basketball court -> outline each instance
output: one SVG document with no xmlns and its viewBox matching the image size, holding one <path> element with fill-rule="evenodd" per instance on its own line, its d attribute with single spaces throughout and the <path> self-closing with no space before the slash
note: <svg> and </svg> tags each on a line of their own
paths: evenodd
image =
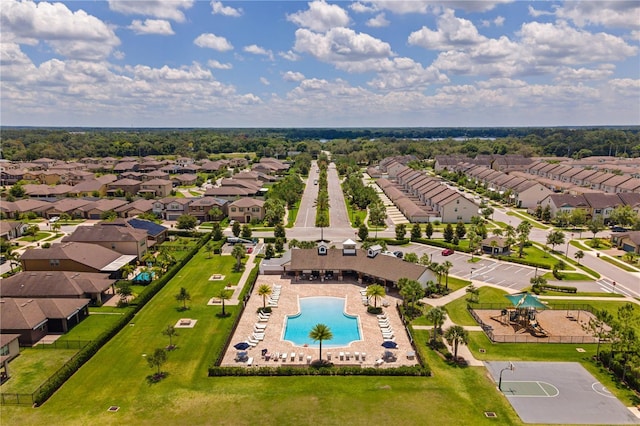
<svg viewBox="0 0 640 426">
<path fill-rule="evenodd" d="M 485 364 L 496 383 L 500 383 L 500 388 L 524 423 L 554 424 L 640 424 L 640 420 L 586 370 L 579 363 L 561 362 L 523 362 L 493 361 Z"/>
</svg>

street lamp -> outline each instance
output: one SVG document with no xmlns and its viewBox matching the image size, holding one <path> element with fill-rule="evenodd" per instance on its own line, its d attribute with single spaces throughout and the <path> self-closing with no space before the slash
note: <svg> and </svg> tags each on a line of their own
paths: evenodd
<svg viewBox="0 0 640 426">
<path fill-rule="evenodd" d="M 470 280 L 472 285 L 473 283 L 473 278 L 472 280 L 473 272 L 476 269 L 472 267 L 470 273 Z"/>
<path fill-rule="evenodd" d="M 513 364 L 514 363 L 509 362 L 509 365 L 501 370 L 499 376 L 499 390 L 502 391 L 501 387 L 502 381 L 502 375 L 504 371 L 508 370 L 513 372 L 515 368 Z"/>
</svg>

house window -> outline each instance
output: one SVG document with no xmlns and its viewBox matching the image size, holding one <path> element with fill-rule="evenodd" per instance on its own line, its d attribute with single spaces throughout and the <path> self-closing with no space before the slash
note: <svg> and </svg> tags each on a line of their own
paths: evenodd
<svg viewBox="0 0 640 426">
<path fill-rule="evenodd" d="M 5 356 L 9 355 L 10 351 L 9 349 L 9 345 L 5 345 L 0 348 L 0 356 Z"/>
<path fill-rule="evenodd" d="M 57 259 L 51 259 L 49 260 L 50 266 L 54 267 L 60 265 L 60 261 Z"/>
<path fill-rule="evenodd" d="M 236 212 L 236 208 L 234 207 L 232 207 L 231 210 L 232 212 Z"/>
</svg>

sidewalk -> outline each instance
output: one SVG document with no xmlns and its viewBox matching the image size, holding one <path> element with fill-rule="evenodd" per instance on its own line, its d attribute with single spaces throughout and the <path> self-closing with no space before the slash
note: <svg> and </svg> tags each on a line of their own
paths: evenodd
<svg viewBox="0 0 640 426">
<path fill-rule="evenodd" d="M 259 242 L 255 247 L 252 253 L 248 254 L 248 258 L 245 264 L 245 269 L 230 299 L 225 303 L 228 305 L 238 305 L 240 302 L 239 297 L 250 274 L 255 265 L 255 258 L 257 254 L 261 251 L 262 246 Z"/>
</svg>

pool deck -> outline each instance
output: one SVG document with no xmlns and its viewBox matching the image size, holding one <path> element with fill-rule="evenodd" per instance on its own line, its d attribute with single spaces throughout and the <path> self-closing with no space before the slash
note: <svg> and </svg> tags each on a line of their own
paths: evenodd
<svg viewBox="0 0 640 426">
<path fill-rule="evenodd" d="M 318 359 L 319 351 L 317 347 L 296 346 L 290 342 L 282 340 L 286 316 L 299 313 L 298 298 L 318 296 L 346 297 L 346 314 L 358 316 L 363 340 L 352 342 L 349 346 L 329 348 L 330 341 L 323 343 L 323 358 L 326 359 L 331 353 L 331 361 L 336 365 L 360 365 L 364 367 L 378 366 L 379 368 L 409 365 L 417 365 L 417 360 L 408 358 L 406 353 L 414 351 L 394 306 L 402 301 L 388 294 L 384 300 L 390 305 L 383 309 L 393 330 L 398 348 L 389 350 L 396 355 L 396 361 L 376 364 L 386 349 L 382 345 L 383 339 L 377 317 L 368 313 L 362 302 L 360 291 L 366 287 L 355 282 L 343 281 L 298 281 L 273 275 L 259 275 L 256 285 L 222 362 L 221 366 L 245 366 L 247 362 L 235 362 L 237 351 L 232 345 L 244 341 L 253 334 L 254 324 L 258 322 L 257 309 L 263 305 L 262 297 L 256 294 L 261 284 L 278 285 L 282 287 L 277 307 L 273 307 L 271 316 L 268 321 L 260 324 L 267 324 L 264 339 L 248 350 L 248 357 L 253 358 L 252 367 L 285 365 L 290 366 L 305 366 L 309 361 Z M 271 357 L 267 362 L 261 355 L 262 349 L 267 349 Z M 281 355 L 275 360 L 275 353 L 281 354 L 286 353 L 288 359 L 282 360 Z M 354 359 L 356 351 L 360 355 L 358 360 Z M 345 355 L 344 359 L 340 360 L 341 351 Z M 350 353 L 350 359 L 346 360 L 346 353 Z M 366 359 L 362 360 L 362 353 L 366 353 Z M 295 352 L 295 358 L 290 356 Z"/>
</svg>

